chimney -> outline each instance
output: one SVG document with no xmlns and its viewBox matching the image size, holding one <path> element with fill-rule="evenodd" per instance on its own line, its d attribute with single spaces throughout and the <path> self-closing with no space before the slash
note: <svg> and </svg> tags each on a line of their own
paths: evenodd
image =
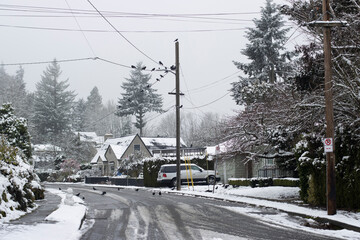
<svg viewBox="0 0 360 240">
<path fill-rule="evenodd" d="M 113 138 L 113 134 L 109 133 L 108 133 L 104 135 L 104 142 L 108 139 L 112 139 Z"/>
</svg>

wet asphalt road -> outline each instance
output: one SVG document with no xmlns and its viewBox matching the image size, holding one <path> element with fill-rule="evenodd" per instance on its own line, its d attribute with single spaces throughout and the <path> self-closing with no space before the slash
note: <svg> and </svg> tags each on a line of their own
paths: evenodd
<svg viewBox="0 0 360 240">
<path fill-rule="evenodd" d="M 74 193 L 80 193 L 80 197 L 84 197 L 89 210 L 84 225 L 94 224 L 83 236 L 82 240 L 108 240 L 131 239 L 162 239 L 166 240 L 179 239 L 222 239 L 226 240 L 241 239 L 329 239 L 328 237 L 313 234 L 262 222 L 246 215 L 233 212 L 223 207 L 246 207 L 245 205 L 178 195 L 165 193 L 160 194 L 143 189 L 136 191 L 132 189 L 123 189 L 99 187 L 95 190 L 90 186 L 73 185 Z M 263 209 L 261 214 L 278 214 L 277 210 Z M 64 188 L 69 187 L 67 184 Z M 105 190 L 106 194 L 102 195 Z"/>
</svg>

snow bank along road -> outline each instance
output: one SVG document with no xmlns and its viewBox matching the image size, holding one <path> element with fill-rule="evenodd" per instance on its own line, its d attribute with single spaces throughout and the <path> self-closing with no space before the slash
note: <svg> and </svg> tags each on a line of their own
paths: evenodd
<svg viewBox="0 0 360 240">
<path fill-rule="evenodd" d="M 92 226 L 80 239 L 94 240 L 105 239 L 165 239 L 169 240 L 176 239 L 224 239 L 228 240 L 237 239 L 332 239 L 328 237 L 283 227 L 279 225 L 261 221 L 261 218 L 249 217 L 254 214 L 261 216 L 281 214 L 275 210 L 269 209 L 258 209 L 251 212 L 247 211 L 239 211 L 235 209 L 248 208 L 244 205 L 212 200 L 163 193 L 159 196 L 159 191 L 154 192 L 147 189 L 134 189 L 108 188 L 104 186 L 98 187 L 94 190 L 92 186 L 73 185 L 74 194 L 80 193 L 89 209 L 85 221 L 85 225 Z M 58 186 L 66 188 L 70 185 Z M 51 187 L 58 187 L 56 184 Z"/>
</svg>

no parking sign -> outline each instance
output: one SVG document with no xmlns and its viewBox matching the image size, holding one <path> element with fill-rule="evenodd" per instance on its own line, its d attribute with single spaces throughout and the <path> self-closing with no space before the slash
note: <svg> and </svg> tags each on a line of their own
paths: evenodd
<svg viewBox="0 0 360 240">
<path fill-rule="evenodd" d="M 323 138 L 324 148 L 325 152 L 333 152 L 333 138 L 325 138 L 324 140 Z"/>
</svg>

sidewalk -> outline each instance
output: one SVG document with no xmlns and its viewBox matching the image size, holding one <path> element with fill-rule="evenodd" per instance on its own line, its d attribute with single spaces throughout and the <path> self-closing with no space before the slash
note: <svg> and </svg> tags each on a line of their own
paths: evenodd
<svg viewBox="0 0 360 240">
<path fill-rule="evenodd" d="M 36 203 L 40 206 L 31 213 L 9 223 L 2 223 L 0 226 L 0 240 L 26 240 L 30 239 L 45 240 L 51 239 L 54 240 L 79 240 L 83 233 L 79 228 L 86 213 L 86 207 L 81 199 L 71 194 L 71 197 L 67 197 L 67 194 L 63 191 L 58 190 L 51 188 L 47 188 L 45 200 Z"/>
</svg>

